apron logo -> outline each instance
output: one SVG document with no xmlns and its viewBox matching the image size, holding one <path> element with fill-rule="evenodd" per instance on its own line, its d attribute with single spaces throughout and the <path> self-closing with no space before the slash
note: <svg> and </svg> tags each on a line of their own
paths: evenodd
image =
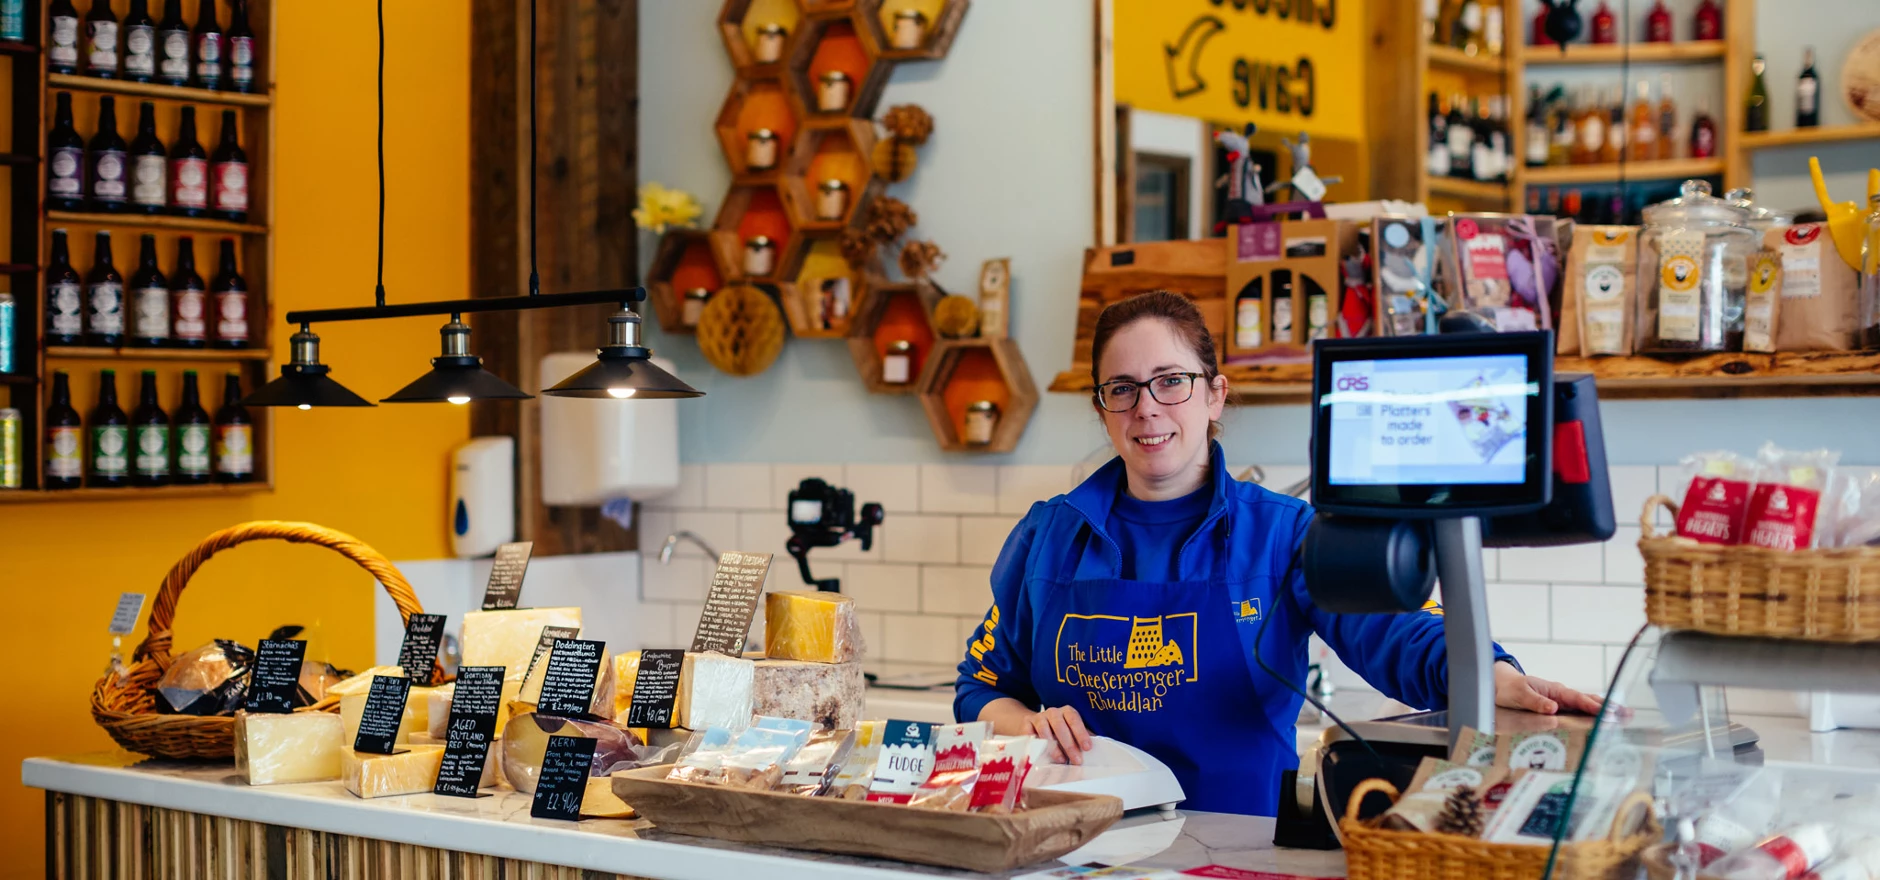
<svg viewBox="0 0 1880 880">
<path fill-rule="evenodd" d="M 1254 598 L 1252 599 L 1243 599 L 1232 603 L 1234 610 L 1235 618 L 1237 623 L 1257 623 L 1261 617 L 1260 599 Z"/>
<path fill-rule="evenodd" d="M 1068 614 L 1062 617 L 1054 652 L 1058 682 L 1085 692 L 1085 701 L 1091 710 L 1137 713 L 1158 711 L 1173 689 L 1199 680 L 1198 647 L 1199 614 L 1188 612 L 1150 617 Z"/>
<path fill-rule="evenodd" d="M 1134 669 L 1179 665 L 1183 665 L 1183 656 L 1180 646 L 1172 640 L 1165 641 L 1163 637 L 1163 617 L 1148 618 L 1134 618 L 1128 644 L 1128 654 L 1123 668 Z"/>
<path fill-rule="evenodd" d="M 1421 610 L 1427 611 L 1436 616 L 1443 616 L 1444 612 L 1442 606 L 1436 601 L 1432 599 L 1425 602 Z"/>
</svg>

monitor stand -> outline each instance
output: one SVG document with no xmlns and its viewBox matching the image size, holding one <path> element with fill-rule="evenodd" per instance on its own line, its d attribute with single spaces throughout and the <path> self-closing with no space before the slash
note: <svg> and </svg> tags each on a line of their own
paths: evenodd
<svg viewBox="0 0 1880 880">
<path fill-rule="evenodd" d="M 1494 655 L 1488 620 L 1482 557 L 1481 521 L 1474 517 L 1439 520 L 1433 523 L 1447 655 L 1449 742 L 1452 749 L 1464 725 L 1484 734 L 1495 734 Z"/>
</svg>

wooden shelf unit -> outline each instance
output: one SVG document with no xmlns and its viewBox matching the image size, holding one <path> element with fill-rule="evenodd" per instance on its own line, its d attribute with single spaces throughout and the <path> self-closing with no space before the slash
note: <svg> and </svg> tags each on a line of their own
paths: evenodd
<svg viewBox="0 0 1880 880">
<path fill-rule="evenodd" d="M 1427 48 L 1427 62 L 1431 68 L 1444 68 L 1499 76 L 1505 73 L 1507 61 L 1506 56 L 1494 56 L 1483 54 L 1472 55 L 1452 47 L 1429 44 Z"/>
<path fill-rule="evenodd" d="M 1463 200 L 1470 200 L 1500 204 L 1506 202 L 1512 189 L 1520 185 L 1513 181 L 1504 182 L 1478 181 L 1459 178 L 1429 175 L 1423 186 L 1432 194 Z"/>
<path fill-rule="evenodd" d="M 1865 123 L 1833 126 L 1744 133 L 1740 136 L 1739 145 L 1744 151 L 1753 151 L 1762 149 L 1812 145 L 1874 139 L 1880 139 L 1880 123 Z"/>
<path fill-rule="evenodd" d="M 247 5 L 255 36 L 260 94 L 243 94 L 48 73 L 37 44 L 0 44 L 0 64 L 11 63 L 11 143 L 0 143 L 11 230 L 1 274 L 9 276 L 16 303 L 16 361 L 21 373 L 0 379 L 0 397 L 22 411 L 22 489 L 0 491 L 0 503 L 177 499 L 234 497 L 271 491 L 273 483 L 272 413 L 264 408 L 249 409 L 254 426 L 255 481 L 237 484 L 47 491 L 43 487 L 43 413 L 50 400 L 53 370 L 70 372 L 74 408 L 87 415 L 94 405 L 97 370 L 115 369 L 121 407 L 132 409 L 137 395 L 136 369 L 154 369 L 160 374 L 160 403 L 171 412 L 179 402 L 178 375 L 187 368 L 197 371 L 203 407 L 213 412 L 221 406 L 223 373 L 237 372 L 245 394 L 269 380 L 274 322 L 270 305 L 273 286 L 273 107 L 275 3 L 271 0 L 255 0 Z M 74 268 L 88 272 L 94 232 L 112 231 L 114 259 L 127 279 L 136 266 L 139 233 L 157 237 L 160 267 L 168 274 L 174 268 L 177 237 L 194 236 L 198 274 L 212 280 L 218 268 L 216 238 L 234 238 L 239 270 L 249 284 L 250 349 L 106 348 L 45 345 L 45 294 L 41 267 L 48 262 L 52 228 L 68 228 Z M 240 142 L 250 164 L 248 222 L 163 215 L 45 210 L 45 141 L 57 92 L 73 92 L 74 118 L 82 138 L 89 141 L 96 124 L 98 98 L 116 95 L 118 132 L 128 140 L 135 133 L 139 102 L 155 104 L 159 138 L 172 144 L 181 106 L 197 106 L 197 138 L 210 153 L 220 138 L 221 110 L 234 111 Z M 26 32 L 44 44 L 50 0 L 33 0 L 25 6 Z M 196 21 L 199 0 L 180 0 L 185 20 Z M 121 18 L 128 12 L 128 0 L 112 0 L 113 13 Z"/>
<path fill-rule="evenodd" d="M 1537 167 L 1525 169 L 1525 181 L 1531 185 L 1585 184 L 1594 183 L 1616 183 L 1622 179 L 1635 181 L 1640 180 L 1682 179 L 1723 175 L 1728 167 L 1725 159 L 1712 159 L 1683 159 L 1631 161 L 1623 163 Z"/>
<path fill-rule="evenodd" d="M 1569 44 L 1563 54 L 1557 46 L 1527 46 L 1525 60 L 1527 67 L 1578 65 L 1616 66 L 1628 60 L 1635 64 L 1702 63 L 1721 61 L 1728 56 L 1728 42 L 1724 40 L 1692 41 L 1664 43 L 1644 43 L 1595 45 L 1584 43 Z"/>
</svg>

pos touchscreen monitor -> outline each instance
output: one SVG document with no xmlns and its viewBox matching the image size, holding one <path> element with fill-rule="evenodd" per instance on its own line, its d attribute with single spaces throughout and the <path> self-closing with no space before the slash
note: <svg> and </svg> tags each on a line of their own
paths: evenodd
<svg viewBox="0 0 1880 880">
<path fill-rule="evenodd" d="M 1444 518 L 1527 513 L 1546 506 L 1551 492 L 1552 333 L 1544 332 L 1421 336 L 1317 341 L 1314 352 L 1312 463 L 1314 506 L 1323 512 L 1386 518 Z"/>
</svg>

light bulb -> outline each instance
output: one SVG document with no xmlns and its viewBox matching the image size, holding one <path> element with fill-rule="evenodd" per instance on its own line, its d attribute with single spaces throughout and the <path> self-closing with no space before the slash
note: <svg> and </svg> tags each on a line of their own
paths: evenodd
<svg viewBox="0 0 1880 880">
<path fill-rule="evenodd" d="M 451 396 L 446 398 L 447 402 L 458 405 L 467 404 L 471 398 L 467 396 Z"/>
<path fill-rule="evenodd" d="M 303 403 L 298 405 L 297 408 L 300 410 L 309 410 L 312 408 L 311 405 Z"/>
<path fill-rule="evenodd" d="M 608 388 L 607 393 L 615 399 L 626 399 L 632 397 L 636 390 L 632 388 Z"/>
</svg>

